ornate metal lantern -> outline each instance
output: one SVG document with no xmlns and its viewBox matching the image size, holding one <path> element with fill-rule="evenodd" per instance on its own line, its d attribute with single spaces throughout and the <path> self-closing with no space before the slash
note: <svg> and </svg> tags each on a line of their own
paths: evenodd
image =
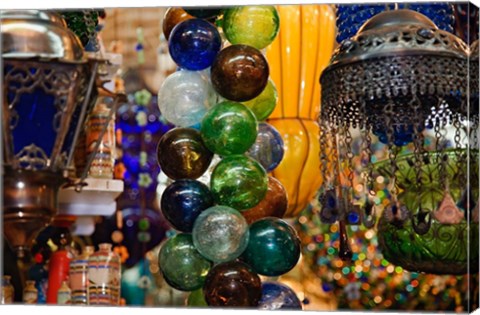
<svg viewBox="0 0 480 315">
<path fill-rule="evenodd" d="M 1 25 L 3 71 L 3 107 L 2 111 L 3 161 L 2 170 L 4 193 L 3 210 L 4 234 L 9 244 L 17 251 L 17 255 L 21 257 L 39 231 L 49 224 L 57 210 L 57 194 L 60 187 L 66 183 L 68 170 L 72 166 L 75 145 L 87 114 L 93 104 L 97 71 L 98 61 L 89 61 L 84 56 L 84 50 L 78 38 L 67 28 L 64 20 L 57 13 L 32 10 L 24 11 L 2 11 L 0 15 Z"/>
<path fill-rule="evenodd" d="M 408 270 L 440 274 L 466 274 L 469 263 L 471 268 L 478 268 L 478 103 L 472 104 L 469 93 L 469 48 L 463 41 L 452 34 L 438 29 L 432 21 L 419 13 L 407 9 L 382 12 L 366 22 L 355 36 L 343 42 L 334 53 L 330 64 L 321 76 L 322 94 L 322 107 L 320 117 L 321 174 L 325 179 L 319 197 L 321 205 L 320 216 L 323 221 L 331 223 L 339 220 L 342 237 L 340 254 L 347 259 L 351 256 L 345 228 L 345 224 L 362 224 L 369 228 L 374 227 L 378 220 L 378 236 L 383 255 L 391 262 Z"/>
</svg>

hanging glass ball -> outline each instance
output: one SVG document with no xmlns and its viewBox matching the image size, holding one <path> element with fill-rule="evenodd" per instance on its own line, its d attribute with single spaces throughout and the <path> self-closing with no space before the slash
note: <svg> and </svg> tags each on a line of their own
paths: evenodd
<svg viewBox="0 0 480 315">
<path fill-rule="evenodd" d="M 184 179 L 182 180 L 178 180 L 169 185 L 164 191 L 161 198 L 161 211 L 170 224 L 176 229 L 180 231 L 189 233 L 192 232 L 194 222 L 202 212 L 213 205 L 213 198 L 208 187 L 204 184 L 198 181 L 189 179 Z"/>
<path fill-rule="evenodd" d="M 199 124 L 210 106 L 216 103 L 216 94 L 212 87 L 208 77 L 208 73 L 194 71 L 182 70 L 174 73 L 168 76 L 163 83 L 158 94 L 158 105 L 161 113 L 167 121 L 179 127 L 188 127 Z"/>
<path fill-rule="evenodd" d="M 278 100 L 278 94 L 275 86 L 272 80 L 269 79 L 267 85 L 260 95 L 249 101 L 243 102 L 243 104 L 253 111 L 258 121 L 262 121 L 268 118 L 275 108 Z"/>
<path fill-rule="evenodd" d="M 192 232 L 193 242 L 198 251 L 206 258 L 215 262 L 223 262 L 230 261 L 241 255 L 246 248 L 249 236 L 249 232 L 248 225 L 241 213 L 234 209 L 224 206 L 214 206 L 201 213 L 195 221 Z"/>
<path fill-rule="evenodd" d="M 195 179 L 201 176 L 208 169 L 213 157 L 213 153 L 208 150 L 204 144 L 201 136 L 199 132 L 192 128 L 175 128 L 163 135 L 158 145 L 157 154 L 158 162 L 163 172 L 171 179 Z"/>
<path fill-rule="evenodd" d="M 279 180 L 269 175 L 268 180 L 268 188 L 267 192 L 265 196 L 257 205 L 252 208 L 245 210 L 241 212 L 246 219 L 249 224 L 266 217 L 273 217 L 282 218 L 286 212 L 288 208 L 288 198 L 287 193 L 284 187 Z"/>
<path fill-rule="evenodd" d="M 241 154 L 248 150 L 255 141 L 257 134 L 257 122 L 253 113 L 243 104 L 230 101 L 224 101 L 214 106 L 208 111 L 203 119 L 201 127 L 201 134 L 207 148 L 211 151 L 222 156 L 226 156 L 236 154 Z"/>
<path fill-rule="evenodd" d="M 229 100 L 241 102 L 247 101 L 259 96 L 268 83 L 269 71 L 268 62 L 260 51 L 253 47 L 245 45 L 233 45 L 221 50 L 211 67 L 211 79 L 213 87 L 220 95 Z"/>
<path fill-rule="evenodd" d="M 281 283 L 277 282 L 262 282 L 262 297 L 259 303 L 259 309 L 268 310 L 286 309 L 293 310 L 302 310 L 302 304 L 298 298 L 295 292 L 289 287 Z"/>
<path fill-rule="evenodd" d="M 271 125 L 264 122 L 259 124 L 257 137 L 254 144 L 250 148 L 247 152 L 248 156 L 258 161 L 264 168 L 267 172 L 271 172 L 279 165 L 282 160 L 284 153 L 284 145 L 282 137 L 278 131 Z"/>
<path fill-rule="evenodd" d="M 185 291 L 193 291 L 202 287 L 211 265 L 211 263 L 200 254 L 193 245 L 191 234 L 177 234 L 165 242 L 162 246 L 159 253 L 159 267 L 165 279 L 169 285 L 178 290 Z"/>
<path fill-rule="evenodd" d="M 295 229 L 281 219 L 275 218 L 264 218 L 255 222 L 250 225 L 250 233 L 248 245 L 242 256 L 242 260 L 252 267 L 258 274 L 269 276 L 279 276 L 291 270 L 297 263 L 300 257 L 300 241 Z"/>
<path fill-rule="evenodd" d="M 215 265 L 210 271 L 207 276 L 203 290 L 206 302 L 209 306 L 232 307 L 257 307 L 262 295 L 261 285 L 261 281 L 258 275 L 246 264 L 238 261 L 233 261 Z"/>
<path fill-rule="evenodd" d="M 227 157 L 220 161 L 215 168 L 211 176 L 211 191 L 217 204 L 225 205 L 238 210 L 248 209 L 258 204 L 265 196 L 268 186 L 268 180 L 266 172 L 260 164 L 252 159 L 242 155 L 236 155 Z"/>
<path fill-rule="evenodd" d="M 188 19 L 175 26 L 170 34 L 169 43 L 169 53 L 178 66 L 185 69 L 195 71 L 202 70 L 210 67 L 221 48 L 221 40 L 220 35 L 217 29 L 213 24 L 201 19 Z"/>
<path fill-rule="evenodd" d="M 223 21 L 223 30 L 228 41 L 233 44 L 242 44 L 251 46 L 261 50 L 271 44 L 277 35 L 279 30 L 279 17 L 277 11 L 274 6 L 240 6 L 225 10 Z"/>
</svg>

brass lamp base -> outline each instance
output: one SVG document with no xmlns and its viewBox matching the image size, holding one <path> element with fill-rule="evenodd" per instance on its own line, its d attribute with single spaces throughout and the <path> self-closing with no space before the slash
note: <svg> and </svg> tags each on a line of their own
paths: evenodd
<svg viewBox="0 0 480 315">
<path fill-rule="evenodd" d="M 66 181 L 62 174 L 42 171 L 13 170 L 6 167 L 3 179 L 3 186 L 4 190 L 3 201 L 3 227 L 4 235 L 8 243 L 17 254 L 17 258 L 23 258 L 38 234 L 42 230 L 51 222 L 57 211 L 57 196 L 59 189 Z"/>
</svg>

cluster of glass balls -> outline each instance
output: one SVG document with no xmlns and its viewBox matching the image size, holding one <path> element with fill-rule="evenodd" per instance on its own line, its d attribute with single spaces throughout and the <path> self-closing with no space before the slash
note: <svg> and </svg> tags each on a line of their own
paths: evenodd
<svg viewBox="0 0 480 315">
<path fill-rule="evenodd" d="M 285 189 L 279 181 L 268 175 L 280 162 L 283 156 L 283 140 L 274 127 L 264 121 L 273 112 L 277 99 L 275 87 L 269 79 L 269 64 L 260 50 L 268 46 L 275 38 L 279 30 L 279 18 L 274 6 L 245 6 L 221 9 L 215 8 L 170 8 L 166 13 L 163 24 L 164 33 L 169 43 L 169 53 L 180 69 L 165 79 L 158 95 L 158 105 L 163 116 L 176 127 L 161 137 L 156 155 L 161 169 L 173 182 L 166 187 L 161 196 L 161 210 L 166 219 L 178 233 L 162 244 L 159 255 L 160 269 L 166 281 L 175 289 L 192 292 L 189 304 L 196 305 L 277 308 L 271 300 L 281 298 L 285 302 L 279 307 L 302 308 L 301 304 L 293 291 L 278 283 L 262 284 L 259 275 L 278 276 L 290 271 L 297 263 L 300 255 L 300 242 L 295 230 L 281 218 L 287 209 L 287 197 Z M 207 182 L 199 180 L 212 170 Z"/>
</svg>

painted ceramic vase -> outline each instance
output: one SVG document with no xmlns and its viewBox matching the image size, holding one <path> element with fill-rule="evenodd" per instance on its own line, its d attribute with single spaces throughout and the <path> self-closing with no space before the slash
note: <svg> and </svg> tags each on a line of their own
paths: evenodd
<svg viewBox="0 0 480 315">
<path fill-rule="evenodd" d="M 71 298 L 72 297 L 71 292 L 72 292 L 68 285 L 68 283 L 67 281 L 63 281 L 61 286 L 58 291 L 57 296 L 57 304 L 60 305 L 67 305 L 72 303 Z"/>
<path fill-rule="evenodd" d="M 14 301 L 14 288 L 10 281 L 11 277 L 7 275 L 4 275 L 2 279 L 2 293 L 0 297 L 1 298 L 0 303 L 1 304 L 12 304 Z"/>
<path fill-rule="evenodd" d="M 101 141 L 100 145 L 90 166 L 89 173 L 89 177 L 100 178 L 105 178 L 109 179 L 113 178 L 114 162 L 115 140 L 114 119 L 108 120 L 110 111 L 106 104 L 102 103 L 98 103 L 95 107 L 89 117 L 86 130 L 86 150 L 88 155 L 95 151 L 95 147 L 97 142 L 100 138 L 105 125 L 108 124 L 107 130 L 105 132 Z"/>
<path fill-rule="evenodd" d="M 69 283 L 71 291 L 71 296 L 72 304 L 77 305 L 88 305 L 88 266 L 89 258 L 94 252 L 94 246 L 86 246 L 82 254 L 78 256 L 70 262 L 69 279 Z"/>
<path fill-rule="evenodd" d="M 121 264 L 119 256 L 112 251 L 112 245 L 107 243 L 99 244 L 99 250 L 89 257 L 88 268 L 88 305 L 119 305 L 120 301 L 120 292 Z"/>
<path fill-rule="evenodd" d="M 27 280 L 26 283 L 25 287 L 23 291 L 23 303 L 28 304 L 37 304 L 38 296 L 38 291 L 35 286 L 35 281 L 29 280 Z"/>
</svg>

